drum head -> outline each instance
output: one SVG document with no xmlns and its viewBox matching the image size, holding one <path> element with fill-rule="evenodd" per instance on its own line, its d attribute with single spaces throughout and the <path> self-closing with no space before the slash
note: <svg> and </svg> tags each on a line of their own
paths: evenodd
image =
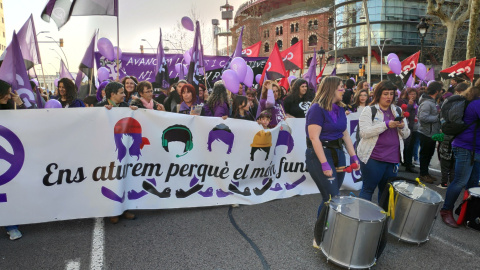
<svg viewBox="0 0 480 270">
<path fill-rule="evenodd" d="M 385 218 L 385 214 L 381 213 L 384 210 L 372 202 L 366 200 L 354 197 L 345 196 L 341 196 L 332 198 L 331 202 L 329 207 L 333 210 L 341 214 L 351 218 L 360 220 L 365 221 L 377 221 L 381 220 Z"/>
<path fill-rule="evenodd" d="M 471 195 L 475 197 L 480 197 L 480 187 L 473 187 L 475 188 L 471 188 L 468 190 L 470 194 Z"/>
<path fill-rule="evenodd" d="M 443 199 L 440 194 L 433 190 L 427 187 L 424 187 L 404 181 L 394 181 L 392 184 L 395 190 L 401 194 L 413 200 L 425 203 L 430 203 L 435 204 L 439 203 L 443 201 Z"/>
</svg>

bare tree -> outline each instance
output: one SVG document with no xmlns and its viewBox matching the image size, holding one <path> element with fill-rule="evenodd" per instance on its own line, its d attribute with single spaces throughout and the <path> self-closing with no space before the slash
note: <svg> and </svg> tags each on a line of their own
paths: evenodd
<svg viewBox="0 0 480 270">
<path fill-rule="evenodd" d="M 475 50 L 478 44 L 477 39 L 477 33 L 479 17 L 480 9 L 480 0 L 470 0 L 472 1 L 470 10 L 469 29 L 467 40 L 467 48 L 466 59 L 469 59 L 475 57 Z"/>
<path fill-rule="evenodd" d="M 445 5 L 445 0 L 427 0 L 427 14 L 432 15 L 438 17 L 443 25 L 447 28 L 445 45 L 444 48 L 443 62 L 442 69 L 446 69 L 451 65 L 452 61 L 452 56 L 453 52 L 458 29 L 465 21 L 469 17 L 470 13 L 470 8 L 472 0 L 461 0 L 456 8 L 449 14 L 448 10 L 448 6 Z M 453 5 L 455 4 L 450 2 L 449 5 Z"/>
</svg>

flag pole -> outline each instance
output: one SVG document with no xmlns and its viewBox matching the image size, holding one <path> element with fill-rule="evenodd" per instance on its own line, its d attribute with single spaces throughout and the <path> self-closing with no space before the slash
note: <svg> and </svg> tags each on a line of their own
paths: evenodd
<svg viewBox="0 0 480 270">
<path fill-rule="evenodd" d="M 116 6 L 117 10 L 117 56 L 116 60 L 117 72 L 117 81 L 119 81 L 119 50 L 120 52 L 119 39 L 120 41 L 119 34 L 119 1 L 116 1 L 117 7 Z"/>
<path fill-rule="evenodd" d="M 43 63 L 40 63 L 41 66 L 43 79 L 45 87 L 47 88 L 46 80 L 45 78 L 43 66 Z M 49 92 L 48 90 L 47 97 L 47 102 L 49 99 Z"/>
</svg>

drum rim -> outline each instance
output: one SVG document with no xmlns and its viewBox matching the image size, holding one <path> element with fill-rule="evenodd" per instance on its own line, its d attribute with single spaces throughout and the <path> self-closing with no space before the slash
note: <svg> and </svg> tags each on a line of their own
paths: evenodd
<svg viewBox="0 0 480 270">
<path fill-rule="evenodd" d="M 480 192 L 480 187 L 473 187 L 468 189 L 469 195 L 475 197 L 480 198 L 480 193 L 477 194 L 477 193 L 472 194 L 471 190 L 474 189 L 478 189 Z"/>
<path fill-rule="evenodd" d="M 366 222 L 371 223 L 380 223 L 385 221 L 387 217 L 388 216 L 384 213 L 384 209 L 382 208 L 378 205 L 368 200 L 362 198 L 350 196 L 338 196 L 338 195 L 334 197 L 331 199 L 338 198 L 348 198 L 348 197 L 357 199 L 365 201 L 369 203 L 378 208 L 379 212 L 383 215 L 383 218 L 381 219 L 369 220 L 364 220 L 356 218 L 354 218 L 343 213 L 339 212 L 331 206 L 331 202 L 329 205 L 329 208 L 334 211 L 334 212 L 353 220 Z"/>
<path fill-rule="evenodd" d="M 320 249 L 322 253 L 326 258 L 327 262 L 331 261 L 335 264 L 339 266 L 340 266 L 351 269 L 363 269 L 370 268 L 377 263 L 377 259 L 375 256 L 373 263 L 369 265 L 365 266 L 351 265 L 341 262 L 340 261 L 329 256 L 324 249 L 323 246 L 320 246 Z"/>
<path fill-rule="evenodd" d="M 429 205 L 435 205 L 443 203 L 444 201 L 443 197 L 436 191 L 426 186 L 423 188 L 428 189 L 436 194 L 437 194 L 440 199 L 441 200 L 437 203 L 429 202 L 424 202 L 410 197 L 404 194 L 397 189 L 393 184 L 393 183 L 402 181 L 408 183 L 407 181 L 403 180 L 395 180 L 397 181 L 392 181 L 391 184 L 393 188 L 396 193 L 412 200 L 419 203 Z"/>
</svg>

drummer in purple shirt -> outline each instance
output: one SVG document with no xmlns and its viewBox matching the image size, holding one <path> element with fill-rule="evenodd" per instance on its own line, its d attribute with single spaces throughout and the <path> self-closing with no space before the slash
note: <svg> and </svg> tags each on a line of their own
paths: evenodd
<svg viewBox="0 0 480 270">
<path fill-rule="evenodd" d="M 317 215 L 318 216 L 323 205 L 326 202 L 331 198 L 339 194 L 339 190 L 342 185 L 345 174 L 344 172 L 337 173 L 335 167 L 346 166 L 345 154 L 343 148 L 344 143 L 350 156 L 350 163 L 355 163 L 359 164 L 352 142 L 347 130 L 347 120 L 342 99 L 345 90 L 341 79 L 337 77 L 331 76 L 322 80 L 311 106 L 307 112 L 306 117 L 306 132 L 307 140 L 306 161 L 307 168 L 311 176 L 319 189 L 322 196 L 322 201 L 319 207 Z"/>
<path fill-rule="evenodd" d="M 452 143 L 453 151 L 455 158 L 455 174 L 454 179 L 448 187 L 444 204 L 440 213 L 443 221 L 449 226 L 454 228 L 458 227 L 452 212 L 455 203 L 463 188 L 467 189 L 479 186 L 480 176 L 480 79 L 478 79 L 475 86 L 471 87 L 461 94 L 470 102 L 465 111 L 463 119 L 468 128 L 454 138 Z"/>
<path fill-rule="evenodd" d="M 379 200 L 388 180 L 388 179 L 397 176 L 398 168 L 399 164 L 402 159 L 404 145 L 402 141 L 410 135 L 410 130 L 406 124 L 406 120 L 395 121 L 396 117 L 401 117 L 401 109 L 394 105 L 395 94 L 397 88 L 392 82 L 384 80 L 375 86 L 373 97 L 373 102 L 362 111 L 359 119 L 360 139 L 357 149 L 357 154 L 361 162 L 361 169 L 363 184 L 359 197 L 371 201 L 374 191 L 378 185 L 379 191 Z"/>
</svg>

